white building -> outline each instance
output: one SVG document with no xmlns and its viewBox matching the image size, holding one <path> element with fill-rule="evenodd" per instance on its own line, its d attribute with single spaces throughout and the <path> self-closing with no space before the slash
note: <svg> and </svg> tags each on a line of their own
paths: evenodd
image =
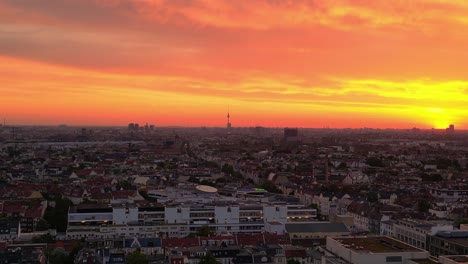
<svg viewBox="0 0 468 264">
<path fill-rule="evenodd" d="M 219 202 L 212 202 L 208 204 L 200 204 L 196 203 L 172 205 L 150 204 L 134 204 L 100 205 L 94 204 L 80 205 L 69 209 L 68 218 L 67 238 L 74 239 L 83 237 L 102 238 L 113 238 L 129 236 L 146 237 L 164 236 L 169 237 L 183 237 L 195 232 L 202 226 L 209 226 L 212 231 L 218 233 L 258 233 L 264 231 L 266 222 L 277 222 L 281 223 L 294 222 L 304 222 L 311 221 L 316 218 L 316 210 L 297 204 L 252 203 L 246 204 Z"/>
<path fill-rule="evenodd" d="M 394 224 L 397 222 L 393 220 L 387 220 L 385 221 L 381 221 L 380 230 L 380 235 L 392 237 L 394 237 Z"/>
<path fill-rule="evenodd" d="M 432 188 L 429 190 L 431 195 L 435 197 L 443 200 L 446 202 L 450 203 L 456 201 L 460 199 L 468 199 L 468 190 L 458 190 L 453 188 L 447 189 Z"/>
<path fill-rule="evenodd" d="M 453 231 L 453 224 L 445 224 L 443 223 L 435 224 L 427 222 L 414 220 L 399 220 L 394 223 L 393 228 L 393 237 L 401 241 L 421 249 L 426 249 L 426 235 L 435 235 L 439 231 Z"/>
</svg>

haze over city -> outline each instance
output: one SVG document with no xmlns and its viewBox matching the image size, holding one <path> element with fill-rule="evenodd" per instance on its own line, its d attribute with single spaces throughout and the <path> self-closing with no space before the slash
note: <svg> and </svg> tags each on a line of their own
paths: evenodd
<svg viewBox="0 0 468 264">
<path fill-rule="evenodd" d="M 303 127 L 445 128 L 454 123 L 458 129 L 467 129 L 468 73 L 468 5 L 466 1 L 417 0 L 413 1 L 202 1 L 126 0 L 72 1 L 53 0 L 43 1 L 6 0 L 0 2 L 0 117 L 12 125 L 126 125 L 130 122 L 151 123 L 160 126 L 225 126 L 229 107 L 233 126 Z"/>
<path fill-rule="evenodd" d="M 377 264 L 468 264 L 468 0 L 0 0 L 0 264 Z"/>
</svg>

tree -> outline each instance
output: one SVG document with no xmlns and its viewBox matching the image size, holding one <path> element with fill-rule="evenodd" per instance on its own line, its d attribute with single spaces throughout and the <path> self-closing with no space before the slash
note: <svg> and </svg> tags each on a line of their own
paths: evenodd
<svg viewBox="0 0 468 264">
<path fill-rule="evenodd" d="M 44 220 L 48 223 L 50 227 L 48 228 L 56 228 L 58 232 L 65 232 L 67 227 L 68 210 L 70 206 L 74 205 L 71 201 L 65 198 L 59 196 L 54 198 L 55 204 L 55 208 L 50 208 L 48 207 L 44 215 Z"/>
<path fill-rule="evenodd" d="M 48 233 L 43 235 L 38 236 L 34 236 L 32 239 L 32 242 L 35 243 L 51 243 L 55 242 L 54 238 L 49 234 Z"/>
<path fill-rule="evenodd" d="M 374 191 L 369 191 L 367 195 L 367 199 L 369 203 L 374 203 L 378 201 L 378 194 Z"/>
<path fill-rule="evenodd" d="M 79 241 L 81 242 L 79 243 L 73 247 L 70 253 L 67 257 L 64 262 L 64 264 L 73 264 L 75 261 L 76 256 L 78 256 L 78 253 L 84 248 L 85 244 L 83 241 Z M 51 263 L 55 263 L 56 262 L 48 261 Z"/>
<path fill-rule="evenodd" d="M 34 230 L 39 231 L 44 231 L 49 229 L 49 225 L 46 220 L 42 219 L 41 219 L 37 222 L 36 227 L 36 229 Z"/>
<path fill-rule="evenodd" d="M 460 228 L 460 225 L 463 224 L 468 224 L 468 218 L 462 218 L 460 219 L 456 219 L 458 220 L 454 221 L 454 227 L 459 228 Z"/>
<path fill-rule="evenodd" d="M 53 252 L 49 254 L 48 259 L 48 263 L 61 264 L 69 263 L 73 263 L 73 261 L 70 261 L 68 257 L 68 256 L 61 252 Z"/>
<path fill-rule="evenodd" d="M 338 165 L 337 169 L 343 170 L 347 168 L 347 164 L 343 162 L 342 162 Z"/>
<path fill-rule="evenodd" d="M 426 200 L 423 199 L 419 200 L 417 204 L 418 208 L 419 211 L 422 212 L 428 212 L 431 207 L 431 204 Z"/>
<path fill-rule="evenodd" d="M 267 180 L 258 187 L 262 188 L 271 193 L 277 193 L 282 194 L 282 191 L 271 181 Z"/>
<path fill-rule="evenodd" d="M 367 164 L 373 167 L 384 167 L 384 164 L 382 160 L 376 157 L 369 157 L 368 159 L 367 157 L 366 164 Z"/>
<path fill-rule="evenodd" d="M 200 181 L 197 177 L 193 176 L 189 176 L 191 177 L 187 180 L 190 182 L 199 184 L 200 182 Z"/>
<path fill-rule="evenodd" d="M 118 183 L 118 187 L 119 189 L 122 188 L 124 190 L 133 190 L 134 188 L 134 187 L 128 180 L 124 180 Z"/>
<path fill-rule="evenodd" d="M 234 171 L 233 166 L 228 164 L 224 164 L 222 167 L 222 172 L 224 172 L 224 173 L 232 175 Z"/>
<path fill-rule="evenodd" d="M 206 255 L 201 258 L 199 264 L 221 264 L 221 262 L 220 262 L 209 252 L 207 252 Z"/>
<path fill-rule="evenodd" d="M 301 262 L 293 258 L 291 258 L 287 260 L 287 264 L 301 264 Z"/>
<path fill-rule="evenodd" d="M 145 255 L 138 250 L 134 252 L 128 255 L 127 255 L 125 263 L 128 264 L 147 264 L 149 263 L 147 258 L 146 255 Z"/>
<path fill-rule="evenodd" d="M 214 187 L 216 186 L 216 184 L 210 181 L 206 180 L 202 180 L 201 179 L 200 184 Z"/>
<path fill-rule="evenodd" d="M 197 236 L 202 236 L 204 237 L 212 235 L 214 233 L 210 230 L 209 226 L 203 226 L 199 228 L 197 232 Z"/>
</svg>

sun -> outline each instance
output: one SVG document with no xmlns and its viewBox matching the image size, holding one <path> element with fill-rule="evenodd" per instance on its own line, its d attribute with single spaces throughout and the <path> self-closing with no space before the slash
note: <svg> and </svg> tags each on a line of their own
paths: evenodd
<svg viewBox="0 0 468 264">
<path fill-rule="evenodd" d="M 450 124 L 451 123 L 445 120 L 437 120 L 433 123 L 434 125 L 432 126 L 436 129 L 442 129 L 447 128 Z"/>
<path fill-rule="evenodd" d="M 439 108 L 431 108 L 427 111 L 428 113 L 427 118 L 430 119 L 430 122 L 435 129 L 442 129 L 446 128 L 451 124 L 452 124 L 453 119 L 451 114 L 446 111 L 445 109 Z"/>
</svg>

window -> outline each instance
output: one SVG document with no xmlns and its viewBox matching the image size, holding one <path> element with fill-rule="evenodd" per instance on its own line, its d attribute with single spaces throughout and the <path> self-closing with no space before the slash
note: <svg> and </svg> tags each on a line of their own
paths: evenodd
<svg viewBox="0 0 468 264">
<path fill-rule="evenodd" d="M 402 262 L 402 257 L 400 256 L 388 256 L 387 258 L 386 256 L 386 260 L 387 264 L 389 262 Z"/>
</svg>

